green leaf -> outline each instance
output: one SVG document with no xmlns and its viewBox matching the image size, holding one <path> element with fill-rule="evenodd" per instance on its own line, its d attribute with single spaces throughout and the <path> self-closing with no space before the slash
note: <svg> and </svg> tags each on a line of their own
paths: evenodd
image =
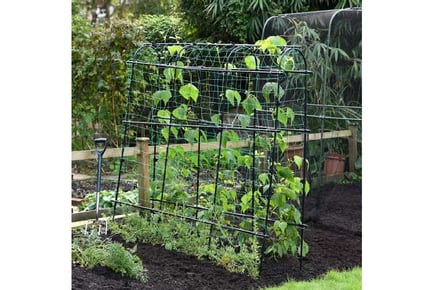
<svg viewBox="0 0 434 290">
<path fill-rule="evenodd" d="M 280 66 L 281 69 L 285 71 L 293 71 L 295 68 L 295 64 L 294 57 L 285 55 L 277 58 L 277 62 Z"/>
<path fill-rule="evenodd" d="M 172 46 L 168 46 L 167 49 L 168 49 L 171 56 L 173 56 L 177 53 L 179 53 L 180 56 L 182 56 L 184 52 L 183 49 L 183 47 L 178 45 L 174 45 Z"/>
<path fill-rule="evenodd" d="M 192 99 L 196 102 L 197 102 L 199 91 L 197 87 L 190 83 L 187 84 L 182 86 L 181 86 L 179 90 L 180 94 L 187 100 Z"/>
<path fill-rule="evenodd" d="M 187 120 L 187 106 L 185 104 L 181 104 L 181 105 L 173 110 L 173 115 L 176 119 L 183 120 Z"/>
<path fill-rule="evenodd" d="M 293 108 L 287 107 L 286 110 L 286 115 L 290 120 L 290 126 L 292 126 L 292 124 L 295 118 L 295 114 L 293 110 L 291 109 Z"/>
<path fill-rule="evenodd" d="M 260 103 L 256 97 L 252 95 L 249 95 L 242 103 L 242 105 L 244 109 L 249 115 L 252 114 L 255 109 L 258 110 L 262 109 L 262 107 Z"/>
<path fill-rule="evenodd" d="M 187 141 L 189 144 L 193 145 L 196 139 L 197 140 L 199 135 L 198 133 L 198 129 L 192 129 L 186 128 L 184 133 L 184 137 Z"/>
<path fill-rule="evenodd" d="M 282 233 L 284 233 L 287 226 L 287 223 L 285 221 L 281 221 L 277 220 L 274 225 L 280 229 Z"/>
<path fill-rule="evenodd" d="M 173 135 L 177 138 L 178 136 L 178 129 L 175 127 L 171 127 L 171 131 Z"/>
<path fill-rule="evenodd" d="M 258 68 L 260 62 L 258 58 L 254 56 L 250 55 L 245 57 L 245 61 L 247 68 L 252 69 L 257 69 L 257 66 Z"/>
<path fill-rule="evenodd" d="M 286 114 L 286 113 L 283 108 L 279 108 L 278 110 L 278 114 L 277 118 L 280 123 L 286 127 L 287 127 L 288 119 L 287 115 Z"/>
<path fill-rule="evenodd" d="M 242 128 L 246 128 L 250 123 L 251 119 L 249 115 L 242 114 L 238 114 L 237 117 L 240 122 Z"/>
<path fill-rule="evenodd" d="M 293 158 L 294 162 L 299 170 L 300 169 L 301 169 L 303 162 L 303 160 L 304 158 L 297 155 L 294 155 Z"/>
<path fill-rule="evenodd" d="M 262 185 L 265 185 L 269 183 L 269 177 L 267 173 L 261 173 L 258 178 Z"/>
<path fill-rule="evenodd" d="M 154 105 L 158 105 L 158 104 L 162 99 L 165 105 L 166 105 L 168 101 L 169 101 L 172 96 L 170 90 L 158 90 L 160 91 L 156 91 L 152 96 L 153 102 L 154 100 Z"/>
<path fill-rule="evenodd" d="M 161 128 L 161 133 L 163 137 L 166 142 L 169 142 L 169 129 L 170 128 L 166 127 L 162 129 Z"/>
<path fill-rule="evenodd" d="M 220 115 L 218 114 L 213 114 L 215 115 L 211 116 L 211 121 L 217 126 L 219 125 L 220 121 Z"/>
<path fill-rule="evenodd" d="M 237 107 L 240 104 L 241 100 L 241 96 L 238 91 L 227 89 L 225 92 L 225 96 L 227 100 L 231 103 L 232 106 L 235 106 L 235 98 L 237 101 Z"/>
<path fill-rule="evenodd" d="M 224 66 L 224 68 L 229 69 L 236 69 L 236 66 L 234 64 L 230 63 L 225 63 Z"/>
<path fill-rule="evenodd" d="M 265 83 L 262 89 L 262 91 L 263 95 L 267 102 L 270 102 L 270 94 L 273 93 L 274 97 L 278 96 L 279 101 L 280 100 L 284 94 L 284 90 L 278 83 L 274 82 L 268 82 L 266 83 Z"/>
<path fill-rule="evenodd" d="M 161 119 L 159 119 L 161 123 L 162 122 L 169 123 L 170 122 L 170 118 L 171 114 L 170 111 L 166 110 L 160 110 L 157 112 L 157 116 Z"/>
<path fill-rule="evenodd" d="M 293 176 L 293 174 L 292 170 L 288 167 L 280 165 L 277 165 L 276 168 L 279 175 L 281 177 L 286 179 L 294 177 Z"/>
</svg>

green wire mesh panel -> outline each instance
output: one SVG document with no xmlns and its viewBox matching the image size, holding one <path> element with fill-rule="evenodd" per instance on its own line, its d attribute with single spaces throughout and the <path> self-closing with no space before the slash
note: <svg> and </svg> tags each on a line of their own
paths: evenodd
<svg viewBox="0 0 434 290">
<path fill-rule="evenodd" d="M 147 172 L 150 183 L 150 207 L 155 211 L 167 212 L 180 204 L 186 211 L 182 213 L 183 218 L 205 221 L 210 227 L 210 238 L 216 227 L 222 230 L 231 230 L 239 233 L 267 237 L 269 224 L 275 216 L 269 211 L 271 195 L 281 179 L 277 174 L 285 174 L 281 160 L 286 148 L 285 138 L 295 134 L 300 135 L 306 133 L 306 77 L 308 73 L 303 55 L 297 46 L 271 46 L 266 49 L 259 45 L 189 43 L 163 44 L 147 44 L 138 50 L 130 62 L 130 83 L 128 101 L 124 120 L 125 130 L 123 146 L 135 146 L 137 137 L 149 137 L 149 168 Z M 299 204 L 304 184 L 301 178 L 294 183 L 298 191 L 292 198 Z M 300 216 L 291 216 L 288 225 L 301 226 Z M 128 174 L 128 169 L 135 166 L 124 166 L 120 171 L 119 179 Z M 294 236 L 299 237 L 294 226 Z M 148 202 L 139 199 L 140 204 Z"/>
</svg>

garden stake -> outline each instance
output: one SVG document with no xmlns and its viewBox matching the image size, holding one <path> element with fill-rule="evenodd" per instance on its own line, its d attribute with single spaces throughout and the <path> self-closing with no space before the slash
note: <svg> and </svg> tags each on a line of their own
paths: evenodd
<svg viewBox="0 0 434 290">
<path fill-rule="evenodd" d="M 104 220 L 99 220 L 99 204 L 100 194 L 101 180 L 102 158 L 104 153 L 106 149 L 106 143 L 107 139 L 105 138 L 98 138 L 94 140 L 95 147 L 98 159 L 97 176 L 96 198 L 96 216 L 95 221 L 98 225 L 98 235 L 99 233 L 100 235 L 101 231 L 102 224 L 105 224 L 105 235 L 107 235 L 107 231 L 108 231 L 107 227 L 107 222 L 104 218 Z M 86 225 L 86 231 L 87 229 L 87 223 Z"/>
</svg>

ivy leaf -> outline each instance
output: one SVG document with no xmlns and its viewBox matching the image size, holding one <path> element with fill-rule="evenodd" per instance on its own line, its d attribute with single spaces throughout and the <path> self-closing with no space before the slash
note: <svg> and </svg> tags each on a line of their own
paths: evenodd
<svg viewBox="0 0 434 290">
<path fill-rule="evenodd" d="M 169 100 L 171 99 L 172 95 L 170 91 L 171 90 L 158 90 L 160 91 L 156 91 L 152 96 L 153 102 L 154 100 L 154 105 L 158 105 L 158 104 L 162 99 L 165 105 L 166 105 Z"/>
<path fill-rule="evenodd" d="M 248 155 L 244 155 L 246 156 L 241 156 L 240 159 L 241 162 L 240 163 L 245 165 L 247 168 L 251 168 L 253 164 L 253 157 Z"/>
<path fill-rule="evenodd" d="M 197 102 L 199 91 L 197 87 L 190 83 L 187 84 L 182 86 L 181 86 L 179 90 L 180 94 L 187 100 L 192 99 L 196 102 Z"/>
</svg>

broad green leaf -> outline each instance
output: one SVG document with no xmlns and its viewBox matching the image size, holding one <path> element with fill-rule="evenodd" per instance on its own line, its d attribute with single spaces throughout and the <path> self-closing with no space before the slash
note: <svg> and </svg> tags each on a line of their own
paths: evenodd
<svg viewBox="0 0 434 290">
<path fill-rule="evenodd" d="M 288 198 L 291 200 L 296 200 L 297 198 L 297 194 L 291 188 L 284 186 L 280 186 L 277 190 L 282 193 Z"/>
<path fill-rule="evenodd" d="M 268 82 L 266 83 L 265 83 L 262 89 L 262 91 L 263 95 L 267 102 L 270 102 L 270 94 L 273 93 L 274 97 L 278 96 L 279 101 L 280 100 L 284 94 L 284 90 L 278 83 L 274 82 Z"/>
<path fill-rule="evenodd" d="M 241 100 L 241 96 L 238 91 L 227 89 L 225 92 L 225 96 L 227 100 L 231 103 L 232 106 L 235 106 L 235 98 L 237 101 L 237 107 L 240 104 Z"/>
<path fill-rule="evenodd" d="M 173 56 L 177 53 L 179 53 L 180 56 L 182 56 L 184 52 L 183 49 L 183 47 L 178 45 L 171 45 L 173 46 L 168 46 L 168 48 L 166 49 L 168 49 L 171 56 Z"/>
<path fill-rule="evenodd" d="M 190 83 L 187 84 L 182 86 L 181 86 L 179 90 L 180 94 L 187 100 L 191 99 L 190 98 L 194 100 L 194 102 L 197 102 L 199 91 L 197 87 Z"/>
<path fill-rule="evenodd" d="M 177 139 L 178 135 L 178 129 L 175 127 L 171 127 L 171 131 L 174 137 L 175 136 Z"/>
<path fill-rule="evenodd" d="M 187 141 L 189 144 L 193 145 L 195 141 L 198 137 L 198 132 L 197 134 L 198 129 L 194 129 L 186 128 L 184 133 L 184 137 Z"/>
<path fill-rule="evenodd" d="M 267 173 L 261 173 L 258 178 L 262 185 L 264 185 L 268 184 L 269 180 L 269 177 Z"/>
<path fill-rule="evenodd" d="M 287 127 L 288 125 L 288 118 L 284 109 L 285 108 L 279 108 L 278 110 L 278 114 L 277 118 L 280 123 L 284 126 Z"/>
<path fill-rule="evenodd" d="M 299 170 L 300 169 L 301 169 L 303 162 L 303 160 L 304 158 L 297 155 L 294 155 L 293 158 L 294 162 Z"/>
<path fill-rule="evenodd" d="M 276 226 L 280 229 L 282 233 L 285 232 L 287 225 L 288 224 L 284 221 L 276 221 L 275 223 L 275 227 Z"/>
<path fill-rule="evenodd" d="M 237 117 L 240 122 L 242 128 L 246 128 L 250 123 L 251 119 L 249 115 L 242 114 L 238 114 L 240 115 L 237 115 Z"/>
<path fill-rule="evenodd" d="M 187 106 L 183 104 L 173 110 L 173 116 L 177 119 L 182 120 L 186 120 L 187 118 Z"/>
<path fill-rule="evenodd" d="M 258 68 L 260 62 L 258 58 L 252 55 L 250 55 L 245 57 L 245 61 L 247 68 L 252 69 L 257 69 L 257 66 Z"/>
<path fill-rule="evenodd" d="M 159 117 L 160 122 L 170 123 L 168 122 L 170 122 L 170 118 L 171 114 L 170 111 L 166 110 L 160 110 L 157 112 L 157 116 Z"/>
<path fill-rule="evenodd" d="M 161 128 L 161 133 L 163 137 L 166 142 L 169 142 L 169 129 L 170 128 L 166 127 L 162 129 Z"/>
<path fill-rule="evenodd" d="M 295 64 L 294 57 L 285 55 L 277 58 L 277 62 L 282 70 L 287 71 L 291 71 L 295 70 Z"/>
<path fill-rule="evenodd" d="M 217 127 L 220 123 L 220 115 L 218 114 L 213 114 L 215 115 L 211 116 L 211 120 Z"/>
<path fill-rule="evenodd" d="M 291 109 L 293 108 L 287 107 L 286 110 L 286 116 L 289 118 L 290 122 L 290 126 L 292 126 L 292 124 L 295 118 L 295 114 L 293 110 Z"/>
<path fill-rule="evenodd" d="M 293 177 L 293 173 L 291 169 L 288 167 L 280 165 L 277 165 L 276 168 L 278 173 L 280 177 L 287 179 Z"/>
<path fill-rule="evenodd" d="M 262 107 L 260 103 L 256 97 L 252 95 L 250 95 L 246 97 L 246 99 L 242 102 L 242 106 L 247 113 L 248 115 L 252 114 L 255 109 L 258 110 L 262 109 Z"/>
<path fill-rule="evenodd" d="M 241 157 L 242 161 L 242 165 L 243 163 L 247 168 L 251 168 L 253 164 L 253 157 L 248 155 L 246 155 Z"/>
<path fill-rule="evenodd" d="M 168 101 L 169 101 L 172 96 L 170 90 L 158 90 L 160 91 L 156 91 L 152 96 L 152 100 L 153 98 L 154 105 L 158 105 L 158 104 L 162 99 L 165 105 L 166 105 Z"/>
</svg>

